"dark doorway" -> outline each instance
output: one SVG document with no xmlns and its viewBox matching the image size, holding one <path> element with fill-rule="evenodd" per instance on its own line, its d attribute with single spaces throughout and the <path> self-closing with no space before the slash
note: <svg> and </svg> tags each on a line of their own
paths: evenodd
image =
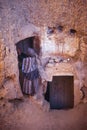
<svg viewBox="0 0 87 130">
<path fill-rule="evenodd" d="M 32 36 L 34 37 L 30 37 L 22 40 L 17 43 L 16 42 L 16 47 L 18 55 L 18 60 L 19 74 L 19 79 L 21 87 L 23 86 L 23 80 L 24 80 L 22 72 L 22 66 L 23 58 L 25 58 L 27 54 L 27 49 L 30 48 L 34 49 L 36 52 L 38 56 L 40 53 L 40 41 L 38 36 Z M 20 53 L 21 51 L 21 55 Z"/>
<path fill-rule="evenodd" d="M 45 97 L 46 100 L 50 102 L 50 108 L 53 109 L 66 109 L 73 108 L 74 104 L 74 77 L 72 76 L 53 76 L 53 78 L 52 82 L 48 82 L 47 91 Z"/>
</svg>

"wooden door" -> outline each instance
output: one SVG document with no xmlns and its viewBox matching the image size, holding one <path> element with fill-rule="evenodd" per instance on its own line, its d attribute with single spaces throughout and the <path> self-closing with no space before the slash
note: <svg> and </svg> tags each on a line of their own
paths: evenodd
<svg viewBox="0 0 87 130">
<path fill-rule="evenodd" d="M 51 109 L 60 109 L 73 108 L 74 104 L 74 80 L 73 78 L 75 77 L 71 76 L 54 76 L 52 82 L 50 84 L 50 105 Z"/>
</svg>

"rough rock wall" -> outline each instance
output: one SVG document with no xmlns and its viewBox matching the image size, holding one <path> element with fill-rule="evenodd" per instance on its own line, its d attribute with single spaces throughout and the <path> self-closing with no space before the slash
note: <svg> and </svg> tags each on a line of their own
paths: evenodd
<svg viewBox="0 0 87 130">
<path fill-rule="evenodd" d="M 63 31 L 61 32 L 57 29 L 56 28 L 54 33 L 49 35 L 48 33 L 47 35 L 47 29 L 44 30 L 45 34 L 42 35 L 42 43 L 41 41 L 42 45 L 42 52 L 44 56 L 55 55 L 60 55 L 58 54 L 63 55 L 67 55 L 72 57 L 76 56 L 77 52 L 80 52 L 80 44 L 79 37 L 75 34 L 73 34 L 73 35 L 69 33 L 68 35 L 67 33 Z"/>
<path fill-rule="evenodd" d="M 3 58 L 4 60 L 5 54 L 5 45 L 4 47 L 3 42 L 0 38 L 0 89 L 3 83 L 5 74 L 4 71 L 5 68 Z"/>
<path fill-rule="evenodd" d="M 87 74 L 86 70 L 87 56 L 87 51 L 86 53 L 87 47 L 87 5 L 87 0 L 72 0 L 74 1 L 68 0 L 0 0 L 0 82 L 1 86 L 0 87 L 2 88 L 1 95 L 3 95 L 4 88 L 9 88 L 9 85 L 10 87 L 15 89 L 13 96 L 10 96 L 14 98 L 22 96 L 21 95 L 20 87 L 19 82 L 19 73 L 18 68 L 17 53 L 16 49 L 15 44 L 16 43 L 21 40 L 31 36 L 38 35 L 41 39 L 42 45 L 41 43 L 42 51 L 42 55 L 46 52 L 47 46 L 45 49 L 44 47 L 46 44 L 48 42 L 48 48 L 56 48 L 56 43 L 55 45 L 56 41 L 60 47 L 61 48 L 53 51 L 61 52 L 62 43 L 60 46 L 60 44 L 62 39 L 66 46 L 68 46 L 69 48 L 67 52 L 67 49 L 62 49 L 65 51 L 64 54 L 68 52 L 69 55 L 72 56 L 74 55 L 74 59 L 77 54 L 77 56 L 78 60 L 80 57 L 81 62 L 84 63 L 82 69 L 84 68 L 85 74 L 86 76 Z M 45 37 L 46 30 L 43 28 L 47 28 L 48 26 L 55 27 L 58 25 L 62 25 L 64 29 L 63 34 L 62 32 L 62 37 L 60 33 L 58 33 L 50 40 Z M 73 40 L 71 36 L 69 36 L 69 32 L 71 28 L 76 30 L 76 36 Z M 13 92 L 10 89 L 6 90 L 6 95 L 8 95 L 8 93 Z M 74 44 L 70 47 L 68 45 L 72 43 L 70 41 L 70 37 Z M 84 79 L 85 85 L 86 85 L 87 78 Z M 79 53 L 75 54 L 77 51 L 79 47 Z M 72 47 L 74 47 L 75 51 L 73 52 Z M 76 40 L 77 38 L 79 42 L 74 41 Z M 48 41 L 50 41 L 52 43 L 50 44 Z M 47 54 L 49 54 L 48 51 Z"/>
<path fill-rule="evenodd" d="M 2 24 L 3 22 L 3 27 L 1 23 L 0 27 L 1 31 L 3 31 L 5 39 L 7 36 L 9 41 L 13 40 L 14 44 L 17 40 L 21 40 L 20 37 L 23 32 L 20 32 L 25 28 L 28 32 L 26 32 L 26 36 L 28 36 L 29 29 L 30 28 L 29 23 L 31 23 L 39 27 L 43 27 L 43 25 L 48 26 L 54 26 L 54 27 L 59 24 L 60 25 L 64 26 L 65 29 L 68 34 L 69 29 L 72 28 L 76 29 L 78 33 L 82 36 L 83 35 L 85 36 L 87 33 L 87 13 L 86 15 L 87 9 L 87 0 L 73 0 L 75 1 L 67 0 L 31 0 L 33 1 L 29 0 L 12 0 L 14 1 L 8 0 L 0 0 L 0 20 Z M 7 35 L 5 36 L 6 33 L 8 32 L 8 37 Z M 86 40 L 86 37 L 83 39 Z M 15 39 L 16 36 L 16 41 Z"/>
</svg>

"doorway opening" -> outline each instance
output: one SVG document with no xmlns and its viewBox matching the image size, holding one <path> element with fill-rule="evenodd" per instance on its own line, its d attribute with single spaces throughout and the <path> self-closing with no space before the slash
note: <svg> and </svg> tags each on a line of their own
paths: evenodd
<svg viewBox="0 0 87 130">
<path fill-rule="evenodd" d="M 27 54 L 28 47 L 29 48 L 35 49 L 34 50 L 37 54 L 38 56 L 40 53 L 40 40 L 38 36 L 33 36 L 22 40 L 17 43 L 16 42 L 16 47 L 18 56 L 18 60 L 19 74 L 19 80 L 21 88 L 22 91 L 24 78 L 23 75 L 22 70 L 22 66 L 23 58 L 26 58 Z"/>
<path fill-rule="evenodd" d="M 50 103 L 50 108 L 53 109 L 69 109 L 74 107 L 74 77 L 72 76 L 53 76 L 52 82 L 48 82 L 47 89 L 47 91 L 45 95 L 45 99 Z"/>
</svg>

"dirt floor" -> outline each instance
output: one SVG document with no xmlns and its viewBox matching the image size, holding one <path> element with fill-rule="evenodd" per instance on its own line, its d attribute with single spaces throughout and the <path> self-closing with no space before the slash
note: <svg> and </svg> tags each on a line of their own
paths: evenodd
<svg viewBox="0 0 87 130">
<path fill-rule="evenodd" d="M 43 107 L 42 107 L 39 105 L 38 105 L 33 101 L 27 97 L 23 97 L 25 98 L 22 100 L 9 101 L 7 104 L 7 101 L 0 101 L 0 130 L 87 130 L 87 104 L 84 104 L 82 103 L 77 106 L 73 109 L 65 110 L 48 110 L 47 105 Z"/>
</svg>

